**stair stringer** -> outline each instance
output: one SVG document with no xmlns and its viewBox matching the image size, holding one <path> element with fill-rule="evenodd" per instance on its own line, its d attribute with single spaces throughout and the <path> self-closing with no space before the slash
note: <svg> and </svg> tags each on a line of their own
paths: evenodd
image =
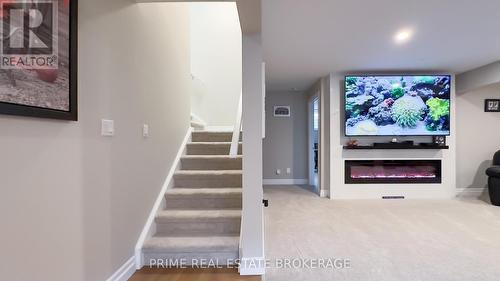
<svg viewBox="0 0 500 281">
<path fill-rule="evenodd" d="M 165 195 L 168 189 L 173 186 L 173 177 L 176 171 L 180 171 L 181 161 L 181 157 L 187 154 L 186 149 L 187 143 L 191 141 L 191 139 L 193 128 L 189 127 L 172 165 L 169 171 L 162 187 L 158 195 L 150 213 L 140 235 L 135 247 L 135 266 L 137 270 L 141 269 L 144 265 L 144 256 L 142 251 L 145 241 L 153 236 L 156 231 L 156 227 L 155 218 L 159 211 L 163 210 L 166 206 L 166 200 Z"/>
</svg>

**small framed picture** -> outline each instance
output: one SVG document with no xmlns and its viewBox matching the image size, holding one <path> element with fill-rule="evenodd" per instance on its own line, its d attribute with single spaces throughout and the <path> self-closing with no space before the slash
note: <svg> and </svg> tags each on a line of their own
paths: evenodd
<svg viewBox="0 0 500 281">
<path fill-rule="evenodd" d="M 290 117 L 290 106 L 274 106 L 274 117 Z"/>
<path fill-rule="evenodd" d="M 485 102 L 485 112 L 500 112 L 500 99 L 486 99 Z"/>
</svg>

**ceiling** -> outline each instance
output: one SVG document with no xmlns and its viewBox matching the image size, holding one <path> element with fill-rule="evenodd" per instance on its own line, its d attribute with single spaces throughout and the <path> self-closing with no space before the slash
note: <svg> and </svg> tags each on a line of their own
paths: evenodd
<svg viewBox="0 0 500 281">
<path fill-rule="evenodd" d="M 381 72 L 400 71 L 404 72 L 433 71 L 452 73 L 460 73 L 495 61 L 500 60 L 500 0 L 376 0 L 268 0 L 262 2 L 262 31 L 267 80 L 266 87 L 270 90 L 304 90 L 310 87 L 317 79 L 330 73 L 367 72 Z M 397 44 L 394 39 L 395 33 L 404 28 L 412 30 L 414 35 L 405 44 Z"/>
<path fill-rule="evenodd" d="M 255 0 L 251 1 L 245 0 L 236 0 L 241 25 L 242 33 L 259 33 L 261 30 L 261 1 L 257 1 Z"/>
</svg>

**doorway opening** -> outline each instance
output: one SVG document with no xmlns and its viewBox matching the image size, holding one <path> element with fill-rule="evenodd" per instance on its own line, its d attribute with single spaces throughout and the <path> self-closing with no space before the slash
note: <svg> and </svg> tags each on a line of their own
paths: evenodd
<svg viewBox="0 0 500 281">
<path fill-rule="evenodd" d="M 310 97 L 308 105 L 308 113 L 309 117 L 308 128 L 309 126 L 308 135 L 309 143 L 308 147 L 309 161 L 309 185 L 313 187 L 314 191 L 319 195 L 320 191 L 320 135 L 320 100 L 319 92 Z"/>
</svg>

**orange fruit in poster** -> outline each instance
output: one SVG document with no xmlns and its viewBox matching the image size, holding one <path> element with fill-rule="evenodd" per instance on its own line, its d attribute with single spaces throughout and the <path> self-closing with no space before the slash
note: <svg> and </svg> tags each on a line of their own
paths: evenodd
<svg viewBox="0 0 500 281">
<path fill-rule="evenodd" d="M 43 81 L 47 82 L 52 83 L 57 79 L 58 75 L 58 70 L 54 69 L 37 69 L 36 72 L 39 78 Z"/>
</svg>

